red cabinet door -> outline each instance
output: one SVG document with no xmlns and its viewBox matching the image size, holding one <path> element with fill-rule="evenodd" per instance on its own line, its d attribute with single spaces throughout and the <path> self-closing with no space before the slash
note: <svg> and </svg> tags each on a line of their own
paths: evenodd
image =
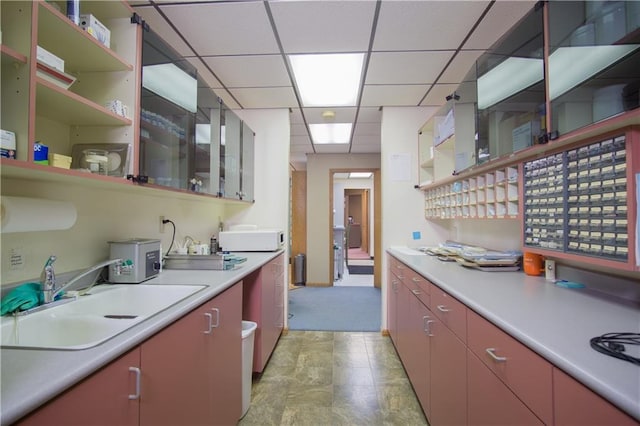
<svg viewBox="0 0 640 426">
<path fill-rule="evenodd" d="M 467 350 L 468 399 L 468 425 L 540 425 L 545 424 L 534 415 L 520 399 L 470 350 Z"/>
<path fill-rule="evenodd" d="M 430 411 L 430 384 L 429 380 L 430 352 L 430 343 L 429 328 L 431 324 L 432 314 L 422 302 L 415 296 L 411 294 L 409 300 L 409 306 L 402 309 L 408 310 L 410 319 L 407 332 L 407 338 L 410 343 L 411 347 L 407 352 L 407 361 L 405 367 L 409 378 L 424 412 L 428 415 Z"/>
<path fill-rule="evenodd" d="M 241 415 L 241 312 L 242 284 L 236 284 L 158 333 L 141 345 L 142 390 L 140 425 L 215 424 L 235 424 Z"/>
<path fill-rule="evenodd" d="M 98 426 L 127 425 L 134 426 L 138 425 L 139 403 L 136 383 L 138 378 L 140 362 L 140 352 L 138 348 L 130 351 L 43 406 L 17 423 L 19 425 L 41 425 Z"/>
<path fill-rule="evenodd" d="M 446 425 L 464 425 L 467 421 L 467 388 L 466 345 L 441 321 L 436 319 L 429 327 L 431 336 L 431 364 L 430 368 L 431 400 L 431 407 L 429 415 L 429 424 L 435 426 Z"/>
<path fill-rule="evenodd" d="M 638 425 L 639 423 L 562 371 L 557 368 L 553 368 L 554 421 L 557 426 L 580 425 L 614 425 L 618 426 L 631 425 Z"/>
</svg>

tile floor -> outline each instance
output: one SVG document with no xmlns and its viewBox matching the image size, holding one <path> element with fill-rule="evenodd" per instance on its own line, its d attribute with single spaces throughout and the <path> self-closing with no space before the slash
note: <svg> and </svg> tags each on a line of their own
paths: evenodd
<svg viewBox="0 0 640 426">
<path fill-rule="evenodd" d="M 334 286 L 364 286 L 373 287 L 373 275 L 369 275 L 349 274 L 348 269 L 345 263 L 344 270 L 344 274 L 341 280 L 334 281 Z M 361 265 L 362 264 L 373 264 L 373 261 L 369 261 L 362 261 Z M 355 264 L 360 264 L 356 262 L 358 261 L 353 261 L 349 260 Z"/>
<path fill-rule="evenodd" d="M 423 413 L 390 340 L 379 333 L 344 332 L 290 331 L 281 337 L 264 372 L 253 379 L 251 404 L 248 412 L 240 422 L 239 426 L 268 425 L 322 426 L 327 425 L 428 425 Z"/>
</svg>

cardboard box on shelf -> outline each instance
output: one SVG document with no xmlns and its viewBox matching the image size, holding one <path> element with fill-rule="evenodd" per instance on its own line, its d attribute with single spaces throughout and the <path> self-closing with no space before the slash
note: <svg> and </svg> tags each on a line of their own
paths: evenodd
<svg viewBox="0 0 640 426">
<path fill-rule="evenodd" d="M 0 157 L 16 159 L 16 144 L 15 133 L 7 130 L 0 129 Z"/>
<path fill-rule="evenodd" d="M 34 145 L 34 163 L 39 164 L 47 165 L 49 164 L 48 157 L 48 146 L 45 145 L 38 142 L 37 141 Z"/>
<path fill-rule="evenodd" d="M 66 169 L 70 169 L 71 164 L 72 160 L 72 157 L 60 154 L 50 153 L 49 156 L 49 164 L 52 166 Z"/>
<path fill-rule="evenodd" d="M 110 48 L 110 31 L 99 21 L 91 14 L 80 14 L 80 26 L 95 38 L 106 47 Z"/>
<path fill-rule="evenodd" d="M 65 65 L 64 60 L 53 54 L 40 46 L 37 46 L 37 61 L 38 61 L 61 72 L 64 72 L 64 67 Z"/>
</svg>

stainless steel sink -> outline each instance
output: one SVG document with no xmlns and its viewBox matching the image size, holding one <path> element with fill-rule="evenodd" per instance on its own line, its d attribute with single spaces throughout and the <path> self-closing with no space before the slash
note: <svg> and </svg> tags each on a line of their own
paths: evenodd
<svg viewBox="0 0 640 426">
<path fill-rule="evenodd" d="M 56 306 L 26 315 L 11 317 L 3 317 L 0 327 L 1 346 L 5 348 L 19 348 L 81 350 L 98 345 L 203 289 L 207 286 L 189 285 L 156 285 L 140 284 L 138 285 L 104 285 L 95 288 L 88 294 L 68 303 Z"/>
</svg>

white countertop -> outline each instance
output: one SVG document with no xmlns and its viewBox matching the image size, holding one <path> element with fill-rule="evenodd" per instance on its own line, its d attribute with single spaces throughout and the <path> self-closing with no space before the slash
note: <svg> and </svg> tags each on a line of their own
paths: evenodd
<svg viewBox="0 0 640 426">
<path fill-rule="evenodd" d="M 640 421 L 640 366 L 599 353 L 590 347 L 590 339 L 610 332 L 625 332 L 640 333 L 640 304 L 611 298 L 587 289 L 573 289 L 561 288 L 541 277 L 528 276 L 522 272 L 484 272 L 463 267 L 454 262 L 443 262 L 432 256 L 424 255 L 410 255 L 406 250 L 390 248 L 388 252 L 543 357 L 635 418 Z"/>
<path fill-rule="evenodd" d="M 147 284 L 207 285 L 205 289 L 200 291 L 105 342 L 92 348 L 80 350 L 1 349 L 1 383 L 0 424 L 5 425 L 13 422 L 126 352 L 208 300 L 219 294 L 268 262 L 283 251 L 258 253 L 240 253 L 242 257 L 247 257 L 247 261 L 228 271 L 180 270 L 165 270 L 157 277 L 144 283 Z"/>
</svg>

